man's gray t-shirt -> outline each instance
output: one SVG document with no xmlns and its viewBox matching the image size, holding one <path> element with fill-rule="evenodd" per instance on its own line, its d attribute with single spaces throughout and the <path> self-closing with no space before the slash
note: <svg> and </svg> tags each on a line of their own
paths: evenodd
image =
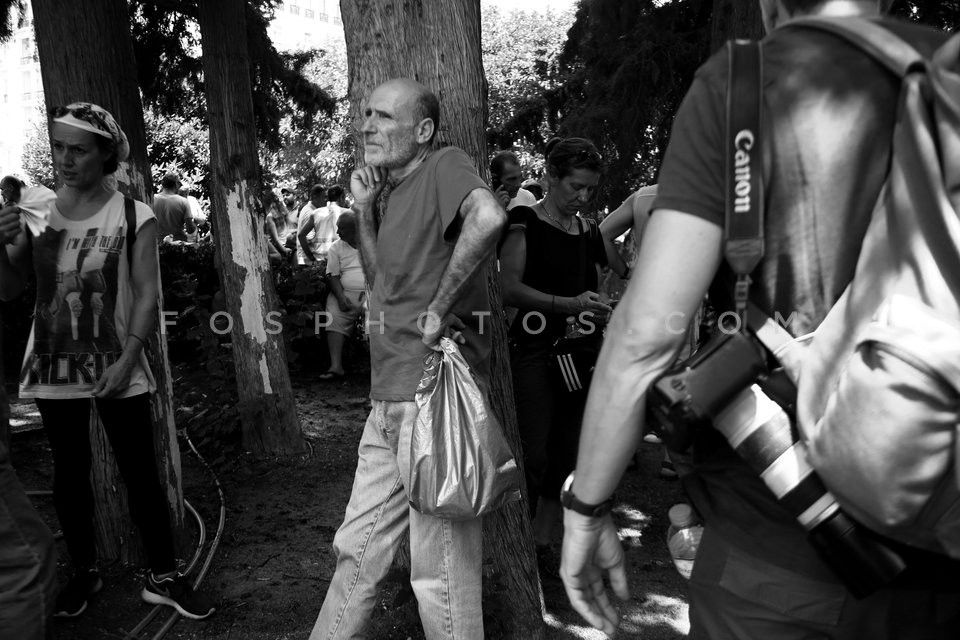
<svg viewBox="0 0 960 640">
<path fill-rule="evenodd" d="M 178 195 L 157 194 L 154 198 L 153 209 L 158 221 L 158 239 L 162 239 L 171 234 L 174 240 L 188 241 L 184 226 L 185 220 L 192 215 L 188 199 Z"/>
<path fill-rule="evenodd" d="M 466 153 L 456 147 L 448 147 L 434 152 L 416 169 L 392 189 L 380 226 L 377 242 L 377 270 L 370 301 L 371 379 L 371 399 L 388 401 L 413 401 L 423 370 L 423 361 L 429 350 L 422 342 L 418 321 L 432 300 L 451 256 L 460 231 L 459 209 L 464 199 L 475 189 L 487 188 Z M 478 269 L 452 312 L 468 326 L 462 333 L 467 342 L 460 346 L 461 352 L 475 373 L 485 377 L 488 373 L 488 361 L 491 345 L 491 316 L 484 269 Z"/>
</svg>

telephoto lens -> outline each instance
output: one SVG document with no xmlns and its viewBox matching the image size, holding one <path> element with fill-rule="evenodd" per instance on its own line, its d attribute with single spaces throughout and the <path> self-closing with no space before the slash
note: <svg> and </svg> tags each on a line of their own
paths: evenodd
<svg viewBox="0 0 960 640">
<path fill-rule="evenodd" d="M 792 418 L 781 405 L 767 394 L 762 381 L 743 390 L 714 418 L 713 427 L 722 433 L 732 448 L 753 468 L 779 501 L 808 532 L 811 541 L 855 597 L 862 598 L 887 585 L 906 568 L 902 558 L 879 539 L 847 516 L 808 461 L 806 447 L 795 435 Z M 787 406 L 793 406 L 790 398 L 781 398 L 784 388 L 791 387 L 780 378 L 773 384 L 779 401 Z M 786 375 L 775 371 L 771 376 Z"/>
</svg>

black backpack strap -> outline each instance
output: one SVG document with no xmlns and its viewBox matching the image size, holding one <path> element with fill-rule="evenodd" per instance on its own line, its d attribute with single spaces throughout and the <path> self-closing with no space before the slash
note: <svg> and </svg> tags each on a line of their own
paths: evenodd
<svg viewBox="0 0 960 640">
<path fill-rule="evenodd" d="M 136 221 L 135 202 L 133 198 L 128 197 L 124 197 L 124 211 L 125 217 L 127 238 L 126 245 L 126 250 L 129 270 L 132 274 L 133 249 L 136 238 Z"/>
<path fill-rule="evenodd" d="M 726 203 L 724 256 L 737 278 L 734 300 L 742 331 L 747 327 L 747 306 L 751 281 L 749 276 L 764 256 L 764 193 L 762 151 L 762 57 L 759 43 L 750 41 L 732 41 L 728 43 L 729 67 L 727 102 L 726 147 L 724 152 Z"/>
<path fill-rule="evenodd" d="M 792 28 L 811 28 L 831 33 L 860 48 L 899 77 L 905 77 L 915 66 L 923 66 L 925 59 L 913 46 L 875 20 L 859 17 L 846 17 L 811 17 L 790 21 L 787 27 Z M 943 55 L 950 52 L 949 48 Z"/>
</svg>

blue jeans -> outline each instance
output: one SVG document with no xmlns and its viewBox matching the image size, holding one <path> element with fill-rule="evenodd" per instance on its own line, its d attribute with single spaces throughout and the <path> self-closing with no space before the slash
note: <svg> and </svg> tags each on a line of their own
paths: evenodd
<svg viewBox="0 0 960 640">
<path fill-rule="evenodd" d="M 427 640 L 481 640 L 483 636 L 481 600 L 481 575 L 482 553 L 481 519 L 454 521 L 422 515 L 410 507 L 404 485 L 409 473 L 410 440 L 417 413 L 415 402 L 388 402 L 375 400 L 359 445 L 359 458 L 352 491 L 343 522 L 335 536 L 336 569 L 311 636 L 310 640 L 333 640 L 365 638 L 364 631 L 375 610 L 377 587 L 389 570 L 406 528 L 410 529 L 411 583 L 418 602 L 421 620 Z"/>
</svg>

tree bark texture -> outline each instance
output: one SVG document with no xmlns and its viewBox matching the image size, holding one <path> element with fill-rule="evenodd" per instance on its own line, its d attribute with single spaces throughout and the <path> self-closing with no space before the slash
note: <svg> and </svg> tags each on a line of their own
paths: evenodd
<svg viewBox="0 0 960 640">
<path fill-rule="evenodd" d="M 357 162 L 362 164 L 362 141 L 359 136 L 363 106 L 372 89 L 384 81 L 396 77 L 410 77 L 433 89 L 440 101 L 439 144 L 452 144 L 465 150 L 473 159 L 485 180 L 488 155 L 484 133 L 487 114 L 487 87 L 482 65 L 480 43 L 480 9 L 478 0 L 341 0 L 341 12 L 345 31 L 349 71 L 349 98 L 358 141 Z M 529 639 L 544 637 L 543 602 L 537 570 L 526 497 L 522 503 L 511 504 L 484 520 L 485 558 L 492 564 L 494 588 L 484 590 L 498 594 L 485 602 L 488 618 L 495 617 L 506 633 L 503 637 Z M 491 394 L 492 409 L 501 422 L 518 463 L 523 464 L 516 418 L 505 329 L 499 313 L 494 313 Z M 493 310 L 502 309 L 499 281 L 492 259 L 486 269 Z"/>
<path fill-rule="evenodd" d="M 749 39 L 756 40 L 763 37 L 764 33 L 759 2 L 740 0 L 714 0 L 711 36 L 711 51 L 714 52 L 730 39 Z"/>
<path fill-rule="evenodd" d="M 239 411 L 244 446 L 255 453 L 285 456 L 303 452 L 304 444 L 296 411 L 279 320 L 279 304 L 267 258 L 263 214 L 256 197 L 260 181 L 243 0 L 205 0 L 198 4 L 210 134 L 212 188 L 211 201 L 222 284 L 229 316 L 232 322 L 232 346 L 240 404 Z"/>
<path fill-rule="evenodd" d="M 122 0 L 100 0 L 96 2 L 61 2 L 57 0 L 32 0 L 37 44 L 47 108 L 77 101 L 93 102 L 110 111 L 126 134 L 130 145 L 130 156 L 115 173 L 120 191 L 129 196 L 148 203 L 152 201 L 151 175 L 147 155 L 146 138 L 126 1 Z M 181 543 L 184 517 L 180 457 L 173 414 L 173 395 L 166 340 L 159 320 L 147 346 L 148 358 L 157 383 L 157 390 L 151 400 L 155 447 L 161 483 L 165 486 L 175 540 Z M 92 472 L 97 508 L 98 549 L 101 559 L 141 563 L 144 558 L 140 544 L 127 544 L 133 534 L 121 480 L 103 430 L 93 411 L 90 428 L 94 463 Z M 163 309 L 162 293 L 157 308 Z"/>
</svg>

